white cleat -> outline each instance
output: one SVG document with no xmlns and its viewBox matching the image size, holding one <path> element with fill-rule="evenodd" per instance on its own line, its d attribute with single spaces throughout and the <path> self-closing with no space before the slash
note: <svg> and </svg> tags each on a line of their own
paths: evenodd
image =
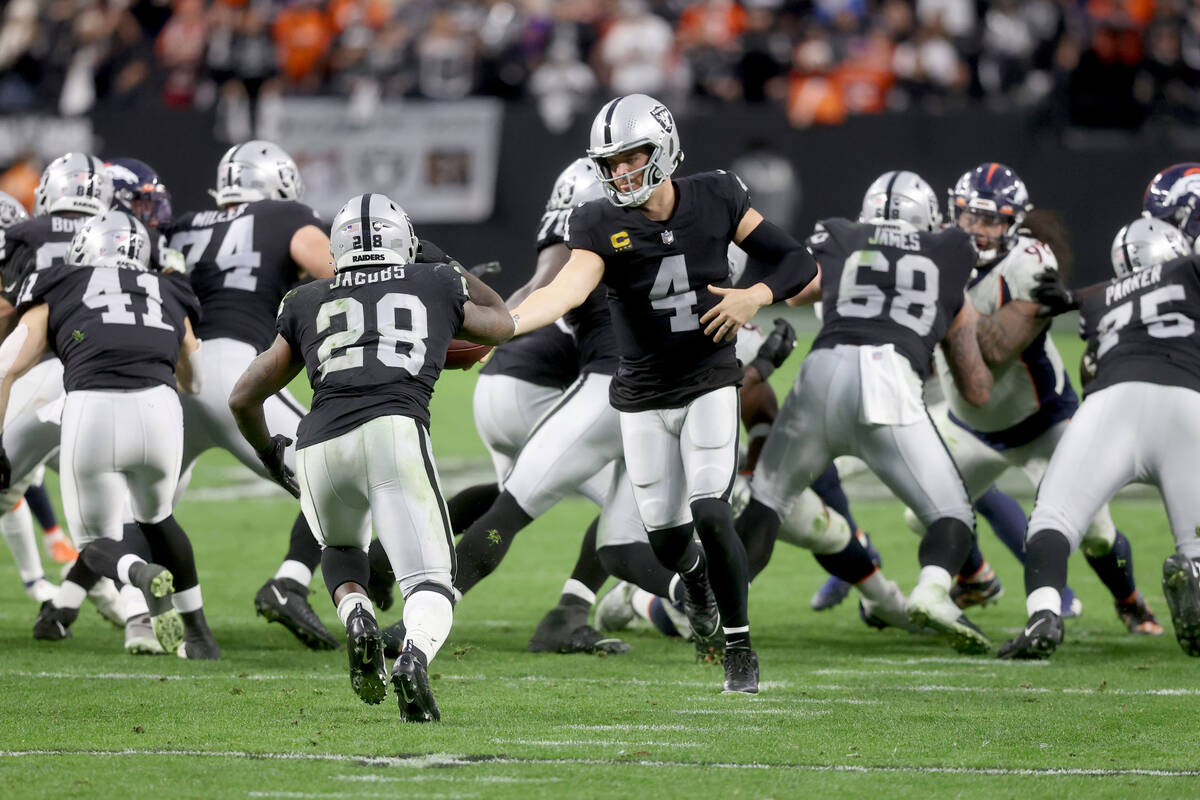
<svg viewBox="0 0 1200 800">
<path fill-rule="evenodd" d="M 909 621 L 921 628 L 930 628 L 947 637 L 956 651 L 966 654 L 986 654 L 992 646 L 986 636 L 971 622 L 951 599 L 947 589 L 932 583 L 925 583 L 917 586 L 909 597 L 907 613 Z"/>
<path fill-rule="evenodd" d="M 132 617 L 125 622 L 125 637 L 124 650 L 130 654 L 163 655 L 168 653 L 158 641 L 149 613 Z"/>
<path fill-rule="evenodd" d="M 631 601 L 632 595 L 636 588 L 633 584 L 621 580 L 597 602 L 595 609 L 595 624 L 598 629 L 605 632 L 613 632 L 623 630 L 628 627 L 635 617 L 635 613 Z"/>
<path fill-rule="evenodd" d="M 57 587 L 43 577 L 34 580 L 25 585 L 26 594 L 34 601 L 39 604 L 51 599 L 55 596 Z"/>
<path fill-rule="evenodd" d="M 120 594 L 112 580 L 102 577 L 87 594 L 88 598 L 92 601 L 99 613 L 106 619 L 115 625 L 123 628 L 125 623 L 124 604 L 121 599 Z"/>
<path fill-rule="evenodd" d="M 927 632 L 909 619 L 907 610 L 908 602 L 898 584 L 893 581 L 886 581 L 887 593 L 883 600 L 872 600 L 864 596 L 860 600 L 860 617 L 865 624 L 880 629 L 887 627 L 893 627 L 913 633 Z"/>
</svg>

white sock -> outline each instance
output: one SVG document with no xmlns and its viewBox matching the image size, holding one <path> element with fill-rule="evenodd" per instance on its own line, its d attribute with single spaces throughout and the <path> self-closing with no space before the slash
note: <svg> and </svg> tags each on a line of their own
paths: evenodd
<svg viewBox="0 0 1200 800">
<path fill-rule="evenodd" d="M 918 579 L 918 586 L 928 584 L 932 584 L 940 587 L 949 592 L 952 584 L 952 577 L 948 571 L 941 567 L 930 565 L 921 568 Z"/>
<path fill-rule="evenodd" d="M 349 616 L 355 609 L 360 604 L 366 612 L 374 618 L 374 611 L 371 602 L 367 596 L 358 592 L 351 592 L 343 596 L 337 605 L 337 614 L 340 621 L 345 627 Z"/>
<path fill-rule="evenodd" d="M 45 577 L 33 524 L 32 516 L 27 503 L 22 501 L 15 507 L 0 517 L 0 530 L 16 562 L 21 579 L 26 584 Z"/>
<path fill-rule="evenodd" d="M 200 585 L 197 585 L 184 591 L 176 592 L 172 595 L 172 603 L 175 609 L 182 613 L 197 611 L 202 609 L 203 605 Z"/>
<path fill-rule="evenodd" d="M 569 595 L 584 600 L 590 606 L 594 604 L 596 600 L 596 594 L 581 582 L 573 578 L 566 580 L 561 595 Z"/>
<path fill-rule="evenodd" d="M 1026 605 L 1028 616 L 1032 616 L 1039 611 L 1048 610 L 1057 615 L 1062 614 L 1062 601 L 1060 592 L 1052 587 L 1046 586 L 1036 589 L 1027 596 Z"/>
<path fill-rule="evenodd" d="M 60 585 L 53 600 L 53 605 L 59 608 L 69 608 L 80 609 L 87 595 L 86 591 L 79 585 L 70 580 L 65 580 Z"/>
<path fill-rule="evenodd" d="M 402 617 L 406 630 L 406 637 L 425 655 L 427 664 L 431 663 L 450 632 L 453 621 L 453 607 L 449 599 L 439 592 L 423 590 L 411 593 L 405 600 Z"/>
<path fill-rule="evenodd" d="M 650 618 L 650 606 L 655 598 L 654 595 L 640 588 L 635 588 L 631 596 L 630 601 L 634 611 L 637 616 L 648 621 Z M 678 576 L 675 576 L 673 580 L 678 580 Z"/>
<path fill-rule="evenodd" d="M 302 563 L 294 560 L 285 560 L 281 564 L 274 576 L 274 579 L 289 579 L 294 580 L 306 587 L 311 583 L 313 576 L 312 570 Z"/>
<path fill-rule="evenodd" d="M 143 594 L 138 588 L 125 582 L 120 591 L 121 598 L 124 606 L 124 615 L 126 620 L 149 613 L 149 609 L 145 598 Z"/>
<path fill-rule="evenodd" d="M 132 582 L 129 574 L 129 570 L 134 564 L 141 563 L 146 563 L 144 559 L 135 554 L 127 554 L 119 558 L 117 565 L 117 578 L 124 584 L 128 585 Z"/>
<path fill-rule="evenodd" d="M 893 583 L 885 578 L 881 570 L 876 569 L 870 576 L 854 584 L 860 593 L 869 600 L 879 603 L 885 602 L 891 597 Z"/>
</svg>

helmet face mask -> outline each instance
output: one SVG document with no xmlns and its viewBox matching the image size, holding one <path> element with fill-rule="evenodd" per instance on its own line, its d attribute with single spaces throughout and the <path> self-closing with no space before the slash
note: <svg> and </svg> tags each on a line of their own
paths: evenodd
<svg viewBox="0 0 1200 800">
<path fill-rule="evenodd" d="M 113 184 L 110 176 L 100 159 L 88 154 L 78 153 L 68 153 L 54 160 L 43 172 L 35 191 L 35 214 L 71 212 L 92 215 L 102 214 L 110 208 L 113 200 Z"/>
<path fill-rule="evenodd" d="M 418 247 L 418 240 L 407 212 L 383 194 L 365 194 L 351 198 L 335 216 L 330 234 L 330 251 L 337 271 L 361 267 L 410 264 L 415 260 Z"/>
<path fill-rule="evenodd" d="M 4 192 L 0 191 L 0 229 L 6 228 L 28 218 L 29 216 L 24 207 L 17 199 Z"/>
<path fill-rule="evenodd" d="M 294 160 L 279 146 L 263 140 L 254 140 L 232 147 L 222 157 L 217 168 L 217 189 L 212 193 L 219 206 L 266 200 L 298 200 L 303 194 L 303 183 Z"/>
<path fill-rule="evenodd" d="M 105 213 L 89 218 L 72 238 L 66 258 L 68 264 L 79 266 L 113 267 L 148 271 L 151 252 L 151 241 L 144 225 L 130 214 L 117 210 L 110 210 Z"/>
<path fill-rule="evenodd" d="M 887 172 L 877 178 L 868 188 L 864 196 L 859 218 L 860 222 L 884 221 L 889 222 L 902 222 L 918 230 L 932 231 L 940 228 L 943 222 L 936 195 L 927 182 L 914 172 L 900 170 Z"/>
<path fill-rule="evenodd" d="M 948 217 L 958 226 L 974 236 L 980 255 L 977 263 L 981 266 L 996 262 L 1015 246 L 1022 226 L 1029 211 L 1033 208 L 1023 181 L 1010 167 L 994 162 L 987 162 L 963 174 L 950 191 Z"/>
<path fill-rule="evenodd" d="M 636 207 L 646 204 L 656 188 L 668 180 L 684 158 L 673 116 L 665 106 L 647 95 L 636 94 L 615 98 L 602 108 L 593 121 L 587 154 L 595 166 L 597 176 L 610 202 L 619 207 Z M 629 168 L 621 170 L 622 163 Z M 614 175 L 614 165 L 619 172 Z"/>
<path fill-rule="evenodd" d="M 1115 276 L 1122 278 L 1134 273 L 1189 254 L 1190 248 L 1185 236 L 1174 226 L 1165 221 L 1151 217 L 1140 217 L 1120 229 L 1113 241 L 1111 249 L 1111 260 Z"/>
</svg>

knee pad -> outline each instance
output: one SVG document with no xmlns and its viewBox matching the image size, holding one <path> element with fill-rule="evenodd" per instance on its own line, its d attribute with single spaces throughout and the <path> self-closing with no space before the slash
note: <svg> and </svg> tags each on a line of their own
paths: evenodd
<svg viewBox="0 0 1200 800">
<path fill-rule="evenodd" d="M 826 508 L 813 491 L 806 489 L 793 504 L 791 510 L 783 517 L 778 538 L 818 554 L 839 552 L 846 547 L 852 534 L 848 524 L 842 516 Z"/>
<path fill-rule="evenodd" d="M 1093 520 L 1084 534 L 1081 545 L 1086 556 L 1094 558 L 1107 555 L 1112 549 L 1116 540 L 1116 530 L 1111 518 L 1107 518 L 1097 520 Z"/>
</svg>

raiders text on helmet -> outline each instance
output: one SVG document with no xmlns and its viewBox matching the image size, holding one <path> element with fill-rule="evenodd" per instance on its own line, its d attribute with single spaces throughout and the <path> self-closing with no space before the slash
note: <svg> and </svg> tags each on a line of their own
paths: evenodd
<svg viewBox="0 0 1200 800">
<path fill-rule="evenodd" d="M 330 237 L 330 250 L 337 270 L 380 264 L 409 264 L 415 260 L 418 244 L 410 218 L 402 208 L 383 194 L 363 194 L 350 199 L 334 217 Z"/>
<path fill-rule="evenodd" d="M 648 200 L 654 189 L 665 181 L 683 161 L 677 128 L 669 110 L 655 99 L 643 94 L 634 94 L 616 98 L 605 105 L 593 120 L 588 156 L 595 165 L 599 179 L 610 201 L 616 206 L 640 206 Z M 607 157 L 642 147 L 649 148 L 649 157 L 645 166 L 615 180 L 608 165 Z M 628 186 L 627 180 L 640 175 L 641 186 L 628 192 L 619 188 L 618 183 Z"/>
<path fill-rule="evenodd" d="M 102 214 L 110 208 L 113 198 L 113 183 L 101 160 L 92 155 L 80 153 L 68 153 L 54 160 L 43 172 L 35 193 L 35 213 L 39 215 L 60 212 L 73 212 L 91 215 Z"/>
</svg>

